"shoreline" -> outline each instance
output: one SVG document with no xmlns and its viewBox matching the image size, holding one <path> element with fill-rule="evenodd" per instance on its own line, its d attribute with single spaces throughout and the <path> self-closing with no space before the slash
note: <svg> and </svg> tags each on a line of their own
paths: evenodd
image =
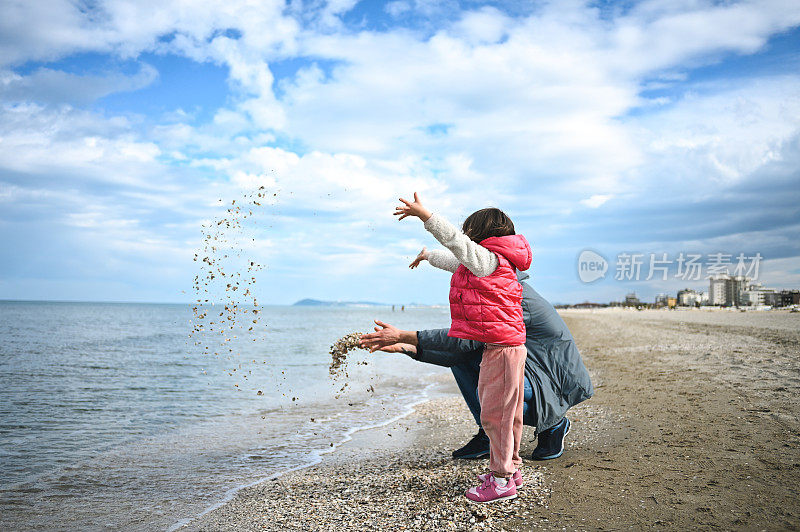
<svg viewBox="0 0 800 532">
<path fill-rule="evenodd" d="M 346 445 L 353 440 L 355 435 L 364 432 L 368 433 L 396 423 L 409 416 L 413 415 L 417 406 L 435 400 L 436 397 L 447 393 L 445 381 L 439 377 L 429 375 L 433 380 L 424 386 L 420 393 L 422 397 L 404 406 L 404 411 L 380 422 L 353 427 L 347 430 L 340 441 L 331 443 L 331 448 L 313 451 L 309 455 L 309 463 L 293 467 L 287 469 L 226 490 L 220 500 L 213 503 L 194 516 L 181 519 L 168 528 L 166 532 L 172 532 L 185 529 L 208 514 L 224 506 L 233 500 L 239 492 L 279 478 L 292 473 L 317 466 L 326 461 L 330 455 L 334 455 L 341 447 Z"/>
<path fill-rule="evenodd" d="M 434 519 L 447 528 L 446 522 L 476 523 L 493 514 L 493 507 L 483 506 L 469 507 L 465 499 L 451 509 L 451 493 L 454 483 L 475 483 L 475 475 L 485 472 L 485 460 L 460 462 L 456 472 L 450 457 L 452 441 L 459 446 L 475 433 L 474 423 L 460 397 L 450 396 L 420 401 L 409 415 L 378 427 L 356 431 L 350 440 L 328 455 L 319 463 L 240 490 L 232 500 L 178 530 L 360 530 L 395 527 L 401 530 L 429 526 Z M 526 493 L 521 495 L 541 506 L 546 504 L 546 488 L 542 485 L 543 475 L 532 470 L 526 477 Z M 439 478 L 448 486 L 437 490 L 434 499 L 414 500 L 415 487 L 435 485 Z M 273 510 L 288 513 L 277 521 L 267 522 L 270 511 L 258 506 L 266 505 Z M 269 499 L 276 490 L 297 490 L 288 500 L 284 497 Z M 407 485 L 408 489 L 393 490 L 398 483 Z M 370 479 L 367 484 L 359 486 L 358 479 Z M 308 518 L 316 519 L 309 526 Z M 505 511 L 499 505 L 496 511 Z M 451 392 L 457 393 L 454 384 Z"/>
<path fill-rule="evenodd" d="M 573 424 L 564 457 L 539 463 L 527 459 L 535 446 L 531 427 L 525 427 L 522 446 L 524 485 L 517 500 L 491 505 L 468 504 L 462 494 L 486 468 L 487 460 L 453 461 L 449 453 L 472 437 L 476 426 L 450 379 L 450 395 L 418 404 L 410 415 L 379 428 L 359 432 L 316 465 L 240 490 L 232 500 L 179 530 L 413 529 L 438 527 L 453 530 L 496 528 L 516 531 L 534 528 L 568 530 L 642 528 L 676 529 L 702 527 L 778 529 L 800 529 L 800 407 L 795 399 L 800 388 L 800 315 L 727 313 L 732 319 L 683 319 L 708 313 L 621 312 L 560 311 L 575 336 L 596 388 L 595 397 L 569 411 Z M 737 316 L 749 317 L 745 326 Z"/>
</svg>

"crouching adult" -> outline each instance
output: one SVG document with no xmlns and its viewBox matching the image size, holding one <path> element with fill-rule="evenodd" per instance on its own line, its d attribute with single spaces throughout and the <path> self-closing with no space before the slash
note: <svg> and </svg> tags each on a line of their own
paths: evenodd
<svg viewBox="0 0 800 532">
<path fill-rule="evenodd" d="M 518 278 L 523 288 L 522 308 L 526 331 L 527 356 L 524 371 L 524 397 L 523 424 L 535 427 L 537 445 L 531 458 L 535 460 L 547 460 L 560 457 L 564 451 L 564 440 L 570 429 L 570 422 L 566 415 L 569 408 L 591 397 L 594 391 L 592 383 L 570 331 L 553 306 L 524 281 L 530 276 L 524 272 L 518 272 Z M 376 320 L 376 332 L 362 336 L 361 345 L 373 351 L 402 352 L 418 361 L 451 368 L 458 387 L 478 427 L 478 432 L 467 444 L 453 452 L 453 457 L 465 459 L 486 457 L 489 453 L 489 440 L 481 427 L 480 408 L 477 391 L 483 343 L 448 336 L 449 329 L 406 331 Z"/>
</svg>

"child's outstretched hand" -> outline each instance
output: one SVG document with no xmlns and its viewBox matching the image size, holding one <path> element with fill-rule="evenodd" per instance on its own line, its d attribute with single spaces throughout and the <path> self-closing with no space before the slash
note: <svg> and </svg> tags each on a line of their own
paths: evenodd
<svg viewBox="0 0 800 532">
<path fill-rule="evenodd" d="M 399 221 L 409 216 L 415 216 L 419 218 L 424 222 L 428 220 L 432 214 L 431 212 L 422 205 L 416 192 L 414 192 L 414 203 L 410 202 L 402 198 L 398 198 L 404 205 L 397 206 L 394 213 L 395 216 L 399 216 Z"/>
<path fill-rule="evenodd" d="M 411 264 L 410 263 L 409 268 L 413 269 L 417 267 L 423 260 L 428 260 L 428 252 L 426 247 L 423 247 L 421 251 Z"/>
</svg>

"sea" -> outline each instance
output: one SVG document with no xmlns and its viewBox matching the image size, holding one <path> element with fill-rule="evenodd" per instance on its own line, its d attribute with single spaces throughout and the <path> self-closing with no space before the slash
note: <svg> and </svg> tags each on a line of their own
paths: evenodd
<svg viewBox="0 0 800 532">
<path fill-rule="evenodd" d="M 0 301 L 0 530 L 174 530 L 229 500 L 239 489 L 318 462 L 349 439 L 354 432 L 392 422 L 437 393 L 437 377 L 448 370 L 419 363 L 402 354 L 350 352 L 342 375 L 330 375 L 330 346 L 349 332 L 371 332 L 375 319 L 409 330 L 445 327 L 449 325 L 449 309 L 426 307 L 335 307 L 261 306 L 258 328 L 197 333 L 191 305 Z"/>
</svg>

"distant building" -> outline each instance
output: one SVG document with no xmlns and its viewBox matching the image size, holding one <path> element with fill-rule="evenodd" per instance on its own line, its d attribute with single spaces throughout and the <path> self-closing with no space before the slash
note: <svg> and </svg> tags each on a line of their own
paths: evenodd
<svg viewBox="0 0 800 532">
<path fill-rule="evenodd" d="M 742 305 L 759 306 L 767 305 L 767 294 L 774 293 L 774 289 L 765 288 L 760 284 L 751 284 L 747 289 L 742 291 L 741 296 L 741 301 Z"/>
<path fill-rule="evenodd" d="M 742 293 L 747 285 L 749 278 L 738 276 L 721 275 L 710 279 L 709 292 L 709 304 L 720 306 L 738 306 L 742 305 Z"/>
<path fill-rule="evenodd" d="M 725 295 L 726 289 L 725 291 L 726 276 L 718 276 L 720 277 L 710 279 L 709 294 L 709 305 L 718 305 L 720 306 L 725 305 L 726 300 Z"/>
<path fill-rule="evenodd" d="M 677 305 L 681 306 L 692 307 L 697 306 L 701 301 L 701 295 L 694 290 L 686 288 L 677 292 Z"/>
<path fill-rule="evenodd" d="M 774 292 L 769 292 L 764 294 L 764 305 L 772 306 L 775 307 L 779 307 L 783 306 L 783 302 L 782 297 L 780 292 L 776 292 L 772 291 Z"/>
<path fill-rule="evenodd" d="M 585 302 L 573 305 L 562 305 L 556 308 L 597 308 L 605 306 L 616 307 L 656 308 L 694 307 L 708 305 L 732 307 L 748 306 L 759 307 L 767 306 L 778 307 L 800 306 L 800 290 L 796 289 L 776 291 L 770 288 L 766 288 L 759 283 L 749 283 L 749 277 L 722 275 L 710 279 L 709 292 L 699 292 L 688 287 L 678 291 L 675 297 L 662 293 L 656 295 L 653 304 L 642 302 L 634 292 L 628 293 L 623 300 L 604 304 Z"/>
<path fill-rule="evenodd" d="M 654 305 L 652 305 L 656 308 L 660 308 L 664 307 L 673 308 L 677 305 L 677 299 L 666 294 L 658 294 L 655 298 Z"/>
<path fill-rule="evenodd" d="M 800 290 L 783 290 L 779 292 L 775 292 L 773 296 L 771 296 L 773 306 L 779 307 L 783 307 L 800 304 Z"/>
<path fill-rule="evenodd" d="M 635 293 L 630 293 L 625 296 L 624 306 L 630 306 L 637 307 L 641 305 L 641 303 L 639 299 L 636 295 Z"/>
<path fill-rule="evenodd" d="M 785 304 L 784 306 L 791 305 L 800 305 L 800 290 L 785 290 L 781 292 L 783 300 Z"/>
</svg>

